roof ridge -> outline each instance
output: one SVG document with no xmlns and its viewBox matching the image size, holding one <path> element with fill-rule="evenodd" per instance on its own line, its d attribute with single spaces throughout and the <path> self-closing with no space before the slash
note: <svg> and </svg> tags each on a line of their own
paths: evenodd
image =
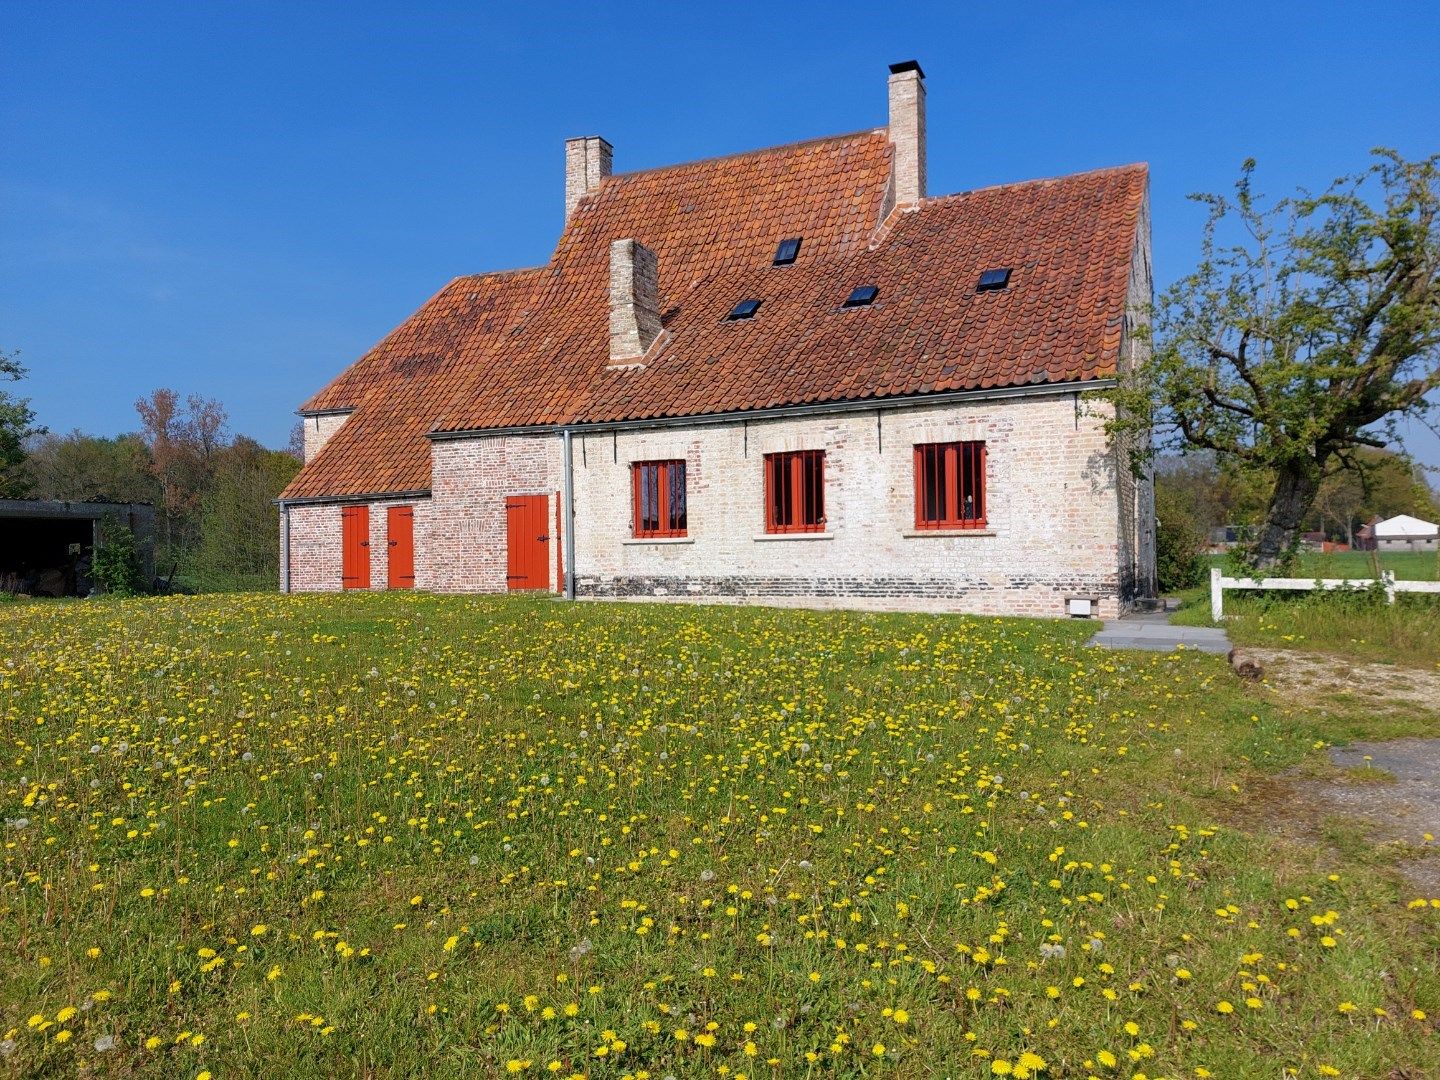
<svg viewBox="0 0 1440 1080">
<path fill-rule="evenodd" d="M 928 196 L 921 202 L 922 206 L 981 193 L 1013 189 L 1023 187 L 1058 183 L 1106 174 L 1139 171 L 1148 173 L 1149 167 L 1147 162 L 1140 161 L 1120 165 L 1103 167 L 1073 173 L 986 185 L 944 195 Z"/>
<path fill-rule="evenodd" d="M 726 154 L 712 155 L 691 160 L 613 174 L 605 179 L 609 181 L 626 179 L 661 172 L 734 159 L 802 148 L 830 142 L 837 142 L 886 133 L 888 128 L 880 126 L 839 134 L 817 137 Z"/>
<path fill-rule="evenodd" d="M 498 278 L 514 276 L 542 271 L 550 269 L 550 263 L 492 271 L 482 271 L 474 273 L 456 275 L 442 288 L 442 292 L 457 283 L 465 280 Z"/>
</svg>

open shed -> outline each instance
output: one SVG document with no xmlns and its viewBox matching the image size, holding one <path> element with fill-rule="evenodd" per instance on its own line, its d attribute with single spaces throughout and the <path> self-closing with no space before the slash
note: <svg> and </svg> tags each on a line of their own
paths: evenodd
<svg viewBox="0 0 1440 1080">
<path fill-rule="evenodd" d="M 150 504 L 132 504 L 35 500 L 0 500 L 0 591 L 49 596 L 87 595 L 90 590 L 89 567 L 104 519 L 111 518 L 132 532 L 147 578 L 153 573 L 154 509 Z"/>
</svg>

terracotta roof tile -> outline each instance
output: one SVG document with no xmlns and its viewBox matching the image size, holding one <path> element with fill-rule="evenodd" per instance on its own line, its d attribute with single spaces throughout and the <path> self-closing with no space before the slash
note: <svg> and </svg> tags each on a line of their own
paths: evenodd
<svg viewBox="0 0 1440 1080">
<path fill-rule="evenodd" d="M 285 492 L 286 499 L 427 489 L 429 485 L 429 432 L 667 417 L 1106 376 L 1116 368 L 1128 274 L 1147 177 L 1142 165 L 939 197 L 879 220 L 891 161 L 886 134 L 879 130 L 609 178 L 577 207 L 546 267 L 457 279 L 303 407 L 302 412 L 353 407 L 354 414 Z M 640 369 L 608 370 L 608 257 L 612 239 L 635 237 L 658 253 L 665 343 Z M 1006 290 L 976 293 L 980 271 L 1005 265 L 1014 269 Z M 788 235 L 805 238 L 795 265 L 771 267 L 776 243 Z M 880 295 L 871 307 L 841 308 L 851 288 L 878 285 Z M 764 300 L 754 319 L 728 322 L 726 314 L 745 297 Z"/>
</svg>

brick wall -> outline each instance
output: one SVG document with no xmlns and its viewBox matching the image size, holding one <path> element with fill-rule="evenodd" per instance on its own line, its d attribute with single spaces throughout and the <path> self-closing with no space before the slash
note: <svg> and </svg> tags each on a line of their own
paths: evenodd
<svg viewBox="0 0 1440 1080">
<path fill-rule="evenodd" d="M 586 597 L 687 599 L 904 610 L 927 610 L 1062 617 L 1067 596 L 1095 596 L 1105 617 L 1119 611 L 1133 542 L 1123 541 L 1117 528 L 1134 517 L 1120 507 L 1116 450 L 1104 432 L 1106 404 L 1083 403 L 1068 393 L 983 402 L 786 419 L 577 435 L 574 442 L 577 592 Z M 438 591 L 501 592 L 507 588 L 506 497 L 523 494 L 546 495 L 552 521 L 561 485 L 561 441 L 555 433 L 442 440 L 432 447 L 432 497 L 416 501 L 416 587 Z M 946 535 L 914 530 L 914 444 L 983 438 L 987 445 L 987 529 Z M 762 461 L 766 452 L 825 449 L 827 533 L 774 539 L 764 535 Z M 687 462 L 689 529 L 683 540 L 631 540 L 631 463 L 635 461 L 680 458 Z M 340 588 L 340 506 L 291 507 L 291 587 L 297 590 Z M 383 501 L 371 504 L 372 589 L 386 587 Z M 552 589 L 559 587 L 554 529 L 548 553 Z"/>
<path fill-rule="evenodd" d="M 494 436 L 435 442 L 432 447 L 432 520 L 425 560 L 427 571 L 422 586 L 418 566 L 421 560 L 417 542 L 417 586 L 443 591 L 501 592 L 507 589 L 507 520 L 504 501 L 511 495 L 540 494 L 549 497 L 547 521 L 553 523 L 561 480 L 561 441 L 557 434 Z M 552 588 L 558 588 L 555 566 L 558 540 L 551 525 L 548 559 Z"/>
<path fill-rule="evenodd" d="M 348 418 L 349 413 L 308 416 L 302 417 L 304 462 L 310 463 L 326 443 Z"/>
<path fill-rule="evenodd" d="M 290 591 L 341 591 L 342 545 L 341 504 L 295 505 L 288 508 L 290 536 Z M 369 503 L 369 524 L 370 586 L 373 591 L 387 588 L 388 572 L 388 506 L 412 506 L 414 511 L 415 588 L 434 589 L 430 562 L 425 555 L 434 547 L 431 535 L 431 501 L 424 498 L 377 500 Z M 286 526 L 282 515 L 281 528 Z"/>
<path fill-rule="evenodd" d="M 587 596 L 741 599 L 829 606 L 1062 616 L 1068 595 L 1100 597 L 1102 615 L 1115 614 L 1121 600 L 1115 454 L 1104 431 L 1104 405 L 1077 406 L 1073 393 L 1008 400 L 807 418 L 576 436 L 574 455 L 578 593 Z M 914 534 L 914 444 L 983 438 L 987 444 L 987 531 L 960 535 Z M 827 534 L 764 537 L 762 458 L 768 451 L 825 449 Z M 689 529 L 684 541 L 631 541 L 630 462 L 679 458 L 687 461 Z"/>
</svg>

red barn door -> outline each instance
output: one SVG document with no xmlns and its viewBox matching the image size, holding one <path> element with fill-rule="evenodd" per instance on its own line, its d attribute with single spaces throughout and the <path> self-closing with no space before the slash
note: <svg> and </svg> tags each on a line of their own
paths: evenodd
<svg viewBox="0 0 1440 1080">
<path fill-rule="evenodd" d="M 549 499 L 543 495 L 509 496 L 506 501 L 508 546 L 507 551 L 507 582 L 509 590 L 541 590 L 549 588 L 547 509 Z"/>
<path fill-rule="evenodd" d="M 413 506 L 392 506 L 387 509 L 388 571 L 387 586 L 391 589 L 412 589 L 414 585 Z"/>
<path fill-rule="evenodd" d="M 369 507 L 365 505 L 341 507 L 342 527 L 342 588 L 347 589 L 368 589 L 370 585 L 369 536 Z"/>
</svg>

